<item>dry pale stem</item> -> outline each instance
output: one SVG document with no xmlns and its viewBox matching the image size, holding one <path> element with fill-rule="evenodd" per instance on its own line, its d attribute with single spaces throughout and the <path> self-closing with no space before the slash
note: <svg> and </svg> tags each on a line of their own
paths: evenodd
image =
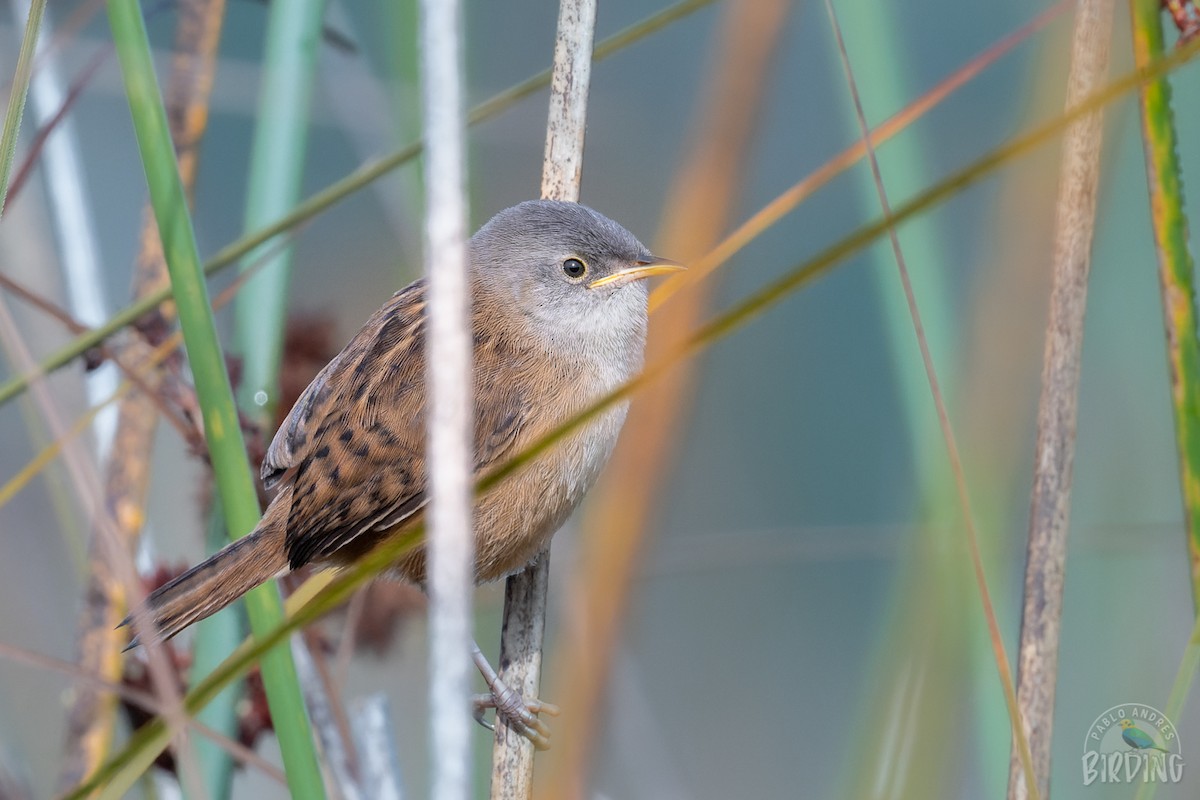
<svg viewBox="0 0 1200 800">
<path fill-rule="evenodd" d="M 472 415 L 472 349 L 466 236 L 465 123 L 463 104 L 461 5 L 457 0 L 423 0 L 420 4 L 421 75 L 426 203 L 425 228 L 425 271 L 428 282 L 428 338 L 426 344 L 426 381 L 429 389 L 428 452 L 428 573 L 430 638 L 429 676 L 430 730 L 433 761 L 430 796 L 438 800 L 464 800 L 470 793 L 471 720 L 468 711 L 471 670 L 473 563 L 471 472 Z"/>
<path fill-rule="evenodd" d="M 542 197 L 550 199 L 576 201 L 579 196 L 597 0 L 561 0 L 554 54 L 542 182 Z M 507 580 L 499 672 L 504 684 L 528 698 L 537 697 L 540 685 L 542 648 L 549 575 L 549 553 L 548 549 L 529 567 Z M 496 720 L 491 790 L 492 800 L 519 800 L 533 796 L 533 743 L 510 732 L 502 720 Z"/>
<path fill-rule="evenodd" d="M 1057 209 L 1051 304 L 1047 326 L 1042 378 L 1018 668 L 1018 702 L 1031 751 L 1035 781 L 1040 797 L 1048 797 L 1052 731 L 1076 425 L 1078 388 L 1087 284 L 1094 227 L 1101 152 L 1102 114 L 1095 111 L 1071 125 L 1065 133 Z M 1107 71 L 1113 10 L 1111 0 L 1081 0 L 1077 8 L 1066 104 L 1069 109 L 1102 85 Z M 1009 799 L 1022 800 L 1028 796 L 1024 773 L 1014 751 L 1010 764 Z"/>
</svg>

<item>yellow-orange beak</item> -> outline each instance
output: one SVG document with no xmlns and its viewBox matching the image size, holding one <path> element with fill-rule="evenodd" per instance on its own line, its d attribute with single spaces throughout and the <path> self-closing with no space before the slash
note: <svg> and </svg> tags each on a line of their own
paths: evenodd
<svg viewBox="0 0 1200 800">
<path fill-rule="evenodd" d="M 588 288 L 593 289 L 605 286 L 619 286 L 656 275 L 671 273 L 684 270 L 687 268 L 678 262 L 666 258 L 654 257 L 652 261 L 639 262 L 634 266 L 618 271 L 589 283 Z"/>
</svg>

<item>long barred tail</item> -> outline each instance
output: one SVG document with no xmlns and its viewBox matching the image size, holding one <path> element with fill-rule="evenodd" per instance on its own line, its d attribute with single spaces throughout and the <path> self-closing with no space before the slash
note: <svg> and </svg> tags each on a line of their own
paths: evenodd
<svg viewBox="0 0 1200 800">
<path fill-rule="evenodd" d="M 269 580 L 288 568 L 284 544 L 284 526 L 270 523 L 269 515 L 253 532 L 230 544 L 206 560 L 152 592 L 139 612 L 131 613 L 120 625 L 129 625 L 137 614 L 146 613 L 156 626 L 162 640 L 170 639 L 188 626 L 225 608 L 248 591 Z M 140 643 L 136 635 L 127 649 L 135 647 Z"/>
</svg>

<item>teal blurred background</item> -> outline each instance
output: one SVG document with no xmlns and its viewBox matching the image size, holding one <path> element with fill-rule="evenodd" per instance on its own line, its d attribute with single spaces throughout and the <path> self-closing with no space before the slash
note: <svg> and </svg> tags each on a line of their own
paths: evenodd
<svg viewBox="0 0 1200 800">
<path fill-rule="evenodd" d="M 659 504 L 614 666 L 592 788 L 605 798 L 847 797 L 1002 797 L 1007 779 L 1008 723 L 941 447 L 912 332 L 889 317 L 900 292 L 887 242 L 859 254 L 699 356 L 673 469 L 659 477 Z M 1080 764 L 1085 733 L 1100 712 L 1124 702 L 1164 706 L 1193 622 L 1155 260 L 1135 96 L 1107 107 L 1103 175 L 1089 297 L 1054 745 L 1053 787 L 1056 798 L 1131 797 L 1128 787 L 1082 787 Z M 1058 159 L 1057 140 L 900 229 L 963 455 L 1008 653 L 1016 648 Z M 593 73 L 582 199 L 652 241 L 703 95 L 728 0 L 701 10 L 597 65 Z M 1068 12 L 879 150 L 893 206 L 1062 108 L 1070 28 Z M 780 39 L 730 228 L 859 137 L 823 5 L 796 2 Z M 319 216 L 296 237 L 292 307 L 333 316 L 339 346 L 392 291 L 415 276 L 420 250 L 412 164 Z M 1043 3 L 836 0 L 869 122 L 879 123 L 1048 6 Z M 323 48 L 314 99 L 305 196 L 409 139 L 412 90 L 395 79 L 396 15 L 373 3 L 333 2 L 326 20 L 358 49 Z M 55 513 L 71 486 L 56 468 L 0 510 L 0 641 L 72 659 L 86 525 L 78 513 Z M 258 3 L 239 1 L 228 6 L 208 132 L 202 146 L 194 217 L 202 256 L 240 236 L 265 10 Z M 126 303 L 145 187 L 115 60 L 110 59 L 73 110 L 110 312 Z M 880 215 L 866 165 L 859 164 L 764 234 L 717 273 L 711 316 Z M 469 97 L 477 102 L 549 65 L 556 4 L 467 2 Z M 472 223 L 538 192 L 547 97 L 545 90 L 471 132 Z M 42 797 L 52 791 L 68 680 L 0 659 L 0 747 Z M 426 795 L 425 624 L 416 615 L 386 656 L 358 655 L 347 694 L 390 693 L 406 790 Z M 158 433 L 149 515 L 154 552 L 170 560 L 197 560 L 202 552 L 201 469 L 172 428 Z M 36 178 L 0 224 L 0 271 L 55 298 L 64 294 L 43 187 Z M 1200 72 L 1188 65 L 1173 75 L 1185 187 L 1200 185 Z M 7 480 L 35 453 L 28 413 L 12 402 L 0 408 L 0 479 Z M 1200 715 L 1193 701 L 1176 722 L 1188 768 L 1183 785 L 1162 788 L 1159 797 L 1194 797 L 1200 785 Z M 578 551 L 573 524 L 555 539 L 550 651 L 560 635 L 562 593 Z M 35 352 L 45 354 L 69 338 L 56 323 L 10 301 Z M 103 15 L 62 48 L 61 63 L 71 75 L 109 38 Z M 600 0 L 597 40 L 641 19 L 650 3 Z M 479 591 L 478 632 L 485 650 L 495 649 L 503 589 L 489 585 Z M 1128 9 L 1117 4 L 1110 77 L 1131 70 Z M 51 384 L 68 414 L 84 408 L 79 368 L 55 374 Z M 173 39 L 174 15 L 169 9 L 150 17 L 151 38 L 165 60 Z M 4 11 L 0 68 L 11 76 L 21 31 Z M 253 774 L 239 776 L 234 796 L 281 797 L 281 788 Z M 553 700 L 571 676 L 551 675 L 543 695 Z M 76 4 L 58 2 L 49 12 L 59 23 Z M 480 731 L 476 751 L 483 764 L 490 738 Z"/>
</svg>

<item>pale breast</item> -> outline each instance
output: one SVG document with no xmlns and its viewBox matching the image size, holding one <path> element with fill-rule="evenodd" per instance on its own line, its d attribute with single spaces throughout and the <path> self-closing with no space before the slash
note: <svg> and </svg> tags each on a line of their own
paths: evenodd
<svg viewBox="0 0 1200 800">
<path fill-rule="evenodd" d="M 505 429 L 503 454 L 492 466 L 497 468 L 618 388 L 641 369 L 645 337 L 644 296 L 639 311 L 630 322 L 599 337 L 580 330 L 530 328 L 526 319 L 511 320 L 506 311 L 493 308 L 484 326 L 477 310 L 475 387 L 478 420 L 490 426 L 512 421 Z M 611 456 L 626 415 L 629 401 L 620 401 L 564 437 L 478 499 L 475 507 L 476 579 L 480 582 L 494 580 L 524 568 L 572 513 L 603 470 Z M 421 583 L 425 575 L 424 553 L 419 550 L 397 564 L 398 574 Z M 479 411 L 479 403 L 493 407 L 502 398 L 512 413 L 489 414 Z M 515 329 L 503 330 L 503 321 L 521 324 Z M 477 441 L 489 441 L 487 433 L 476 430 Z"/>
<path fill-rule="evenodd" d="M 494 580 L 519 570 L 532 560 L 573 512 L 603 470 L 613 451 L 628 409 L 628 401 L 622 401 L 601 413 L 561 440 L 482 498 L 476 506 L 476 568 L 478 581 Z M 580 369 L 562 386 L 563 397 L 548 407 L 557 411 L 544 415 L 544 423 L 524 432 L 518 448 L 522 450 L 538 441 L 549 432 L 605 395 L 623 381 L 613 382 L 613 376 L 598 376 L 594 370 Z"/>
</svg>

